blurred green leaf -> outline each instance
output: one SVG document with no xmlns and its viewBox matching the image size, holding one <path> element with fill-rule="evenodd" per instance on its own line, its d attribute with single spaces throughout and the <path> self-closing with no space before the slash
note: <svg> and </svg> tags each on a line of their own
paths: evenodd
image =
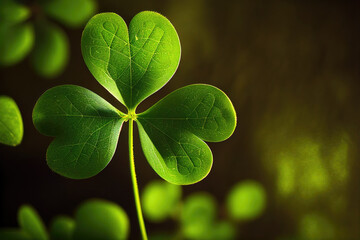
<svg viewBox="0 0 360 240">
<path fill-rule="evenodd" d="M 100 240 L 98 239 L 114 240 L 127 239 L 129 232 L 129 222 L 128 217 L 124 210 L 119 206 L 111 202 L 106 201 L 102 200 L 89 200 L 80 206 L 76 212 L 75 220 L 76 222 L 73 239 L 76 240 Z"/>
<path fill-rule="evenodd" d="M 3 240 L 32 240 L 32 238 L 27 233 L 20 229 L 16 229 L 6 228 L 4 229 L 0 229 L 0 239 Z"/>
<path fill-rule="evenodd" d="M 221 221 L 221 222 L 216 223 L 212 226 L 211 231 L 211 235 L 209 239 L 216 240 L 231 240 L 236 238 L 236 229 L 234 225 L 229 222 L 225 221 Z"/>
<path fill-rule="evenodd" d="M 45 240 L 49 239 L 46 229 L 46 228 L 42 220 L 35 209 L 28 205 L 22 205 L 19 210 L 18 213 L 18 221 L 21 228 L 30 235 L 33 240 Z"/>
<path fill-rule="evenodd" d="M 44 0 L 40 2 L 40 3 L 46 13 L 50 16 L 66 25 L 70 27 L 78 27 L 84 24 L 96 11 L 97 6 L 95 0 Z"/>
<path fill-rule="evenodd" d="M 30 15 L 30 10 L 25 6 L 24 6 L 13 0 L 1 0 L 0 3 L 0 22 L 18 23 L 23 21 L 27 19 Z"/>
<path fill-rule="evenodd" d="M 72 238 L 75 226 L 75 222 L 72 218 L 65 216 L 57 216 L 53 221 L 50 227 L 50 232 L 51 240 L 72 240 Z"/>
<path fill-rule="evenodd" d="M 261 215 L 265 208 L 266 202 L 266 194 L 261 184 L 251 180 L 247 180 L 237 184 L 231 189 L 227 198 L 227 209 L 231 217 L 238 220 L 251 220 L 256 218 Z"/>
<path fill-rule="evenodd" d="M 216 217 L 216 203 L 212 196 L 206 193 L 197 193 L 188 197 L 183 204 L 183 208 L 181 212 L 181 228 L 183 233 L 186 238 L 191 239 L 209 239 L 212 235 L 211 231 Z"/>
<path fill-rule="evenodd" d="M 85 62 L 91 72 L 98 81 L 121 102 L 130 110 L 134 110 L 140 102 L 158 90 L 169 81 L 177 69 L 180 59 L 180 42 L 175 29 L 168 19 L 157 13 L 148 11 L 144 11 L 137 14 L 131 21 L 128 32 L 127 25 L 121 17 L 114 13 L 102 13 L 95 16 L 89 21 L 84 30 L 82 38 L 82 51 Z"/>
<path fill-rule="evenodd" d="M 161 100 L 146 111 L 138 115 L 137 120 L 142 148 L 148 161 L 152 167 L 161 177 L 170 182 L 176 184 L 191 184 L 202 180 L 209 172 L 211 168 L 213 160 L 211 150 L 204 141 L 215 142 L 223 141 L 232 135 L 236 125 L 236 116 L 234 108 L 228 97 L 219 89 L 210 85 L 198 84 L 194 84 L 179 89 L 173 92 Z"/>
<path fill-rule="evenodd" d="M 66 177 L 77 179 L 88 178 L 95 175 L 105 168 L 112 158 L 114 154 L 120 132 L 124 119 L 119 111 L 102 98 L 89 90 L 75 85 L 65 85 L 52 88 L 47 91 L 40 97 L 35 106 L 33 112 L 33 122 L 38 131 L 46 135 L 56 137 L 47 149 L 47 161 L 50 168 L 54 171 Z"/>
<path fill-rule="evenodd" d="M 23 136 L 23 123 L 20 111 L 17 105 L 14 100 L 9 97 L 5 96 L 0 96 L 0 143 L 7 144 L 5 145 L 15 146 L 21 143 Z"/>
<path fill-rule="evenodd" d="M 5 23 L 7 22 L 0 21 L 0 65 L 7 66 L 12 65 L 20 61 L 25 58 L 32 48 L 34 40 L 34 32 L 32 24 L 28 23 L 12 24 Z"/>
<path fill-rule="evenodd" d="M 69 51 L 68 40 L 65 34 L 62 29 L 58 28 L 56 25 L 45 22 L 40 22 L 35 25 L 35 29 L 36 37 L 34 49 L 31 55 L 31 60 L 35 70 L 41 76 L 50 78 L 56 76 L 62 72 L 66 65 L 68 60 Z"/>
<path fill-rule="evenodd" d="M 142 205 L 145 217 L 150 220 L 155 222 L 159 222 L 164 220 L 172 215 L 176 212 L 181 196 L 181 187 L 177 185 L 172 184 L 162 181 L 153 181 L 147 185 L 143 191 L 142 196 Z"/>
</svg>

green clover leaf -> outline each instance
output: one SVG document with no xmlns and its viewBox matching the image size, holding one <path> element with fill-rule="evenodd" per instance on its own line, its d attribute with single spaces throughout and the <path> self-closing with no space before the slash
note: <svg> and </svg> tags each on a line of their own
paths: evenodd
<svg viewBox="0 0 360 240">
<path fill-rule="evenodd" d="M 28 55 L 32 48 L 34 44 L 34 37 L 35 39 L 33 25 L 29 23 L 9 23 L 5 21 L 0 20 L 0 66 L 9 66 L 17 63 L 24 59 Z"/>
<path fill-rule="evenodd" d="M 217 205 L 215 200 L 212 196 L 205 192 L 202 192 L 193 194 L 186 199 L 184 203 L 182 208 L 180 222 L 182 231 L 184 235 L 187 239 L 208 239 L 212 234 L 213 226 L 215 222 L 216 218 L 216 213 Z"/>
<path fill-rule="evenodd" d="M 75 221 L 71 218 L 67 216 L 57 216 L 52 222 L 50 228 L 50 235 L 52 240 L 72 240 L 73 233 L 75 228 Z"/>
<path fill-rule="evenodd" d="M 34 124 L 39 131 L 45 135 L 58 137 L 50 145 L 47 151 L 47 161 L 50 168 L 61 175 L 74 179 L 87 178 L 95 175 L 103 169 L 110 161 L 113 157 L 124 118 L 122 114 L 103 99 L 89 90 L 78 86 L 68 85 L 53 88 L 45 92 L 37 102 L 33 112 L 33 120 Z"/>
<path fill-rule="evenodd" d="M 18 23 L 26 20 L 30 15 L 30 10 L 26 7 L 13 0 L 1 0 L 0 5 L 0 19 L 1 21 L 5 21 L 13 23 Z"/>
<path fill-rule="evenodd" d="M 45 226 L 41 218 L 37 212 L 34 208 L 28 205 L 22 205 L 19 210 L 18 215 L 18 221 L 20 226 L 22 230 L 29 234 L 31 237 L 31 239 L 40 240 L 45 240 L 49 239 L 49 237 Z"/>
<path fill-rule="evenodd" d="M 255 181 L 251 180 L 247 180 L 238 183 L 231 189 L 227 197 L 226 204 L 228 213 L 232 219 L 240 221 L 249 221 L 255 219 L 260 216 L 263 212 L 266 206 L 266 193 L 262 185 Z"/>
<path fill-rule="evenodd" d="M 50 0 L 44 0 L 39 2 L 43 8 L 45 12 L 51 17 L 57 20 L 70 27 L 78 27 L 80 26 L 93 15 L 96 10 L 97 5 L 95 0 Z"/>
<path fill-rule="evenodd" d="M 187 86 L 176 91 L 167 96 L 145 112 L 136 115 L 133 110 L 140 102 L 167 82 L 177 68 L 180 51 L 180 45 L 175 29 L 166 18 L 157 13 L 146 11 L 136 15 L 130 23 L 130 38 L 125 24 L 121 17 L 113 13 L 104 13 L 94 16 L 84 29 L 82 40 L 82 49 L 85 61 L 98 81 L 126 105 L 129 110 L 128 115 L 121 113 L 100 97 L 88 90 L 77 86 L 60 86 L 49 90 L 41 96 L 34 109 L 33 116 L 35 126 L 42 134 L 57 137 L 48 149 L 47 160 L 50 167 L 57 173 L 72 178 L 86 178 L 95 175 L 105 167 L 113 156 L 122 123 L 130 118 L 136 118 L 139 129 L 142 146 L 147 159 L 156 172 L 167 181 L 178 184 L 188 184 L 197 182 L 207 175 L 212 165 L 212 152 L 203 140 L 213 142 L 222 141 L 229 137 L 234 130 L 236 121 L 234 108 L 226 95 L 220 90 L 212 86 L 200 84 Z M 142 68 L 131 67 L 140 63 L 149 65 L 148 72 L 140 72 Z M 163 54 L 167 60 L 169 67 L 164 68 Z M 137 60 L 133 61 L 133 56 L 143 56 Z M 136 38 L 142 43 L 134 43 Z M 156 53 L 156 48 L 162 50 Z M 137 49 L 132 54 L 131 49 Z"/>
<path fill-rule="evenodd" d="M 126 239 L 129 234 L 129 220 L 127 215 L 125 211 L 119 206 L 111 202 L 97 199 L 92 199 L 94 200 L 89 200 L 82 204 L 77 210 L 75 216 L 75 227 L 72 239 L 77 240 L 95 240 L 102 239 L 113 240 Z"/>
<path fill-rule="evenodd" d="M 96 94 L 82 87 L 70 85 L 54 87 L 43 94 L 34 107 L 33 118 L 34 125 L 42 134 L 55 137 L 47 151 L 47 161 L 50 168 L 61 175 L 76 179 L 88 178 L 97 174 L 107 165 L 114 155 L 122 124 L 129 121 L 129 149 L 131 170 L 137 209 L 141 208 L 136 180 L 133 150 L 133 122 L 137 122 L 142 148 L 151 167 L 164 179 L 173 184 L 191 184 L 202 180 L 210 171 L 213 160 L 211 150 L 204 141 L 213 142 L 223 141 L 233 134 L 236 124 L 236 114 L 230 99 L 218 88 L 204 84 L 190 85 L 177 90 L 167 96 L 143 113 L 136 113 L 136 108 L 142 101 L 165 85 L 176 71 L 180 58 L 180 42 L 175 29 L 166 17 L 154 12 L 144 11 L 136 15 L 132 20 L 128 29 L 123 19 L 114 13 L 102 13 L 94 16 L 88 23 L 83 32 L 81 43 L 84 60 L 90 71 L 101 85 L 105 88 L 127 108 L 128 113 L 122 113 Z M 144 239 L 146 239 L 144 223 L 139 223 Z M 141 210 L 138 212 L 139 222 L 143 222 Z"/>
<path fill-rule="evenodd" d="M 149 220 L 155 222 L 160 222 L 166 219 L 171 216 L 175 216 L 177 212 L 181 197 L 182 190 L 179 185 L 170 184 L 170 183 L 158 180 L 155 180 L 148 184 L 145 188 L 142 193 L 142 209 L 143 207 L 145 217 Z"/>
<path fill-rule="evenodd" d="M 99 199 L 92 199 L 86 201 L 80 205 L 76 211 L 75 219 L 62 215 L 55 217 L 51 223 L 50 230 L 50 237 L 44 224 L 41 218 L 35 209 L 29 205 L 21 205 L 18 211 L 18 221 L 21 228 L 4 228 L 0 229 L 0 239 L 3 240 L 64 240 L 94 240 L 103 239 L 112 240 L 127 239 L 129 232 L 129 220 L 125 211 L 115 203 Z"/>
<path fill-rule="evenodd" d="M 49 23 L 45 17 L 49 17 L 59 21 L 68 26 L 73 27 L 77 27 L 83 24 L 96 10 L 96 4 L 95 0 L 79 0 L 75 1 L 71 0 L 38 0 L 39 4 L 36 6 L 42 9 L 46 16 L 42 16 L 34 21 L 35 17 L 28 18 L 34 13 L 30 11 L 31 6 L 26 6 L 21 4 L 14 0 L 0 0 L 0 66 L 11 66 L 21 61 L 30 54 L 30 61 L 35 71 L 41 76 L 45 78 L 53 78 L 59 75 L 64 69 L 68 61 L 69 55 L 69 46 L 67 37 L 63 30 L 56 25 Z"/>
<path fill-rule="evenodd" d="M 100 83 L 129 109 L 133 111 L 140 102 L 166 84 L 175 72 L 178 66 L 180 59 L 180 42 L 175 29 L 170 22 L 166 18 L 155 12 L 146 11 L 138 14 L 132 19 L 128 30 L 126 24 L 122 18 L 114 13 L 105 13 L 94 16 L 89 22 L 84 30 L 82 40 L 82 51 L 85 62 L 94 76 Z"/>
<path fill-rule="evenodd" d="M 0 229 L 0 239 L 9 240 L 48 240 L 49 238 L 46 228 L 41 218 L 37 212 L 32 206 L 28 205 L 22 205 L 18 211 L 18 223 L 21 228 L 10 228 Z"/>
<path fill-rule="evenodd" d="M 69 46 L 67 37 L 62 29 L 51 23 L 45 21 L 35 24 L 35 30 L 36 36 L 34 48 L 31 54 L 31 62 L 34 68 L 39 75 L 49 78 L 54 77 L 60 74 L 64 69 L 67 63 L 69 54 Z"/>
<path fill-rule="evenodd" d="M 5 145 L 15 146 L 20 144 L 22 140 L 23 136 L 23 123 L 20 111 L 15 101 L 9 97 L 5 96 L 0 96 L 0 143 L 7 144 Z"/>
<path fill-rule="evenodd" d="M 142 148 L 148 161 L 152 167 L 161 177 L 170 182 L 176 184 L 191 184 L 199 181 L 205 177 L 209 173 L 213 160 L 212 154 L 210 149 L 204 141 L 213 142 L 218 142 L 226 139 L 231 135 L 234 130 L 235 124 L 235 112 L 231 103 L 227 96 L 220 90 L 210 85 L 196 84 L 184 87 L 175 91 L 164 98 L 145 112 L 138 115 L 137 120 Z"/>
</svg>

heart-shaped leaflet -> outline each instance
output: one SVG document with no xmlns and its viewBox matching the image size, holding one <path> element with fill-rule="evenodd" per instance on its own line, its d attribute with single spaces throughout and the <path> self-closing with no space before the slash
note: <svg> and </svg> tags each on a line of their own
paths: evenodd
<svg viewBox="0 0 360 240">
<path fill-rule="evenodd" d="M 114 13 L 107 13 L 99 14 L 91 19 L 84 30 L 82 38 L 82 51 L 84 59 L 89 69 L 96 79 L 111 93 L 130 110 L 134 110 L 140 102 L 158 90 L 169 81 L 177 69 L 180 59 L 180 42 L 175 29 L 169 21 L 161 15 L 154 12 L 146 11 L 138 14 L 133 18 L 129 26 L 129 32 L 126 24 L 122 18 Z"/>
</svg>

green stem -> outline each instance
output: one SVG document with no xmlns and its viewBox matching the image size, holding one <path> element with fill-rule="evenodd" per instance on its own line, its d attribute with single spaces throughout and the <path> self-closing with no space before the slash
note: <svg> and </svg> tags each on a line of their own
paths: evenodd
<svg viewBox="0 0 360 240">
<path fill-rule="evenodd" d="M 140 228 L 143 240 L 147 240 L 148 239 L 145 227 L 144 219 L 143 218 L 140 200 L 138 187 L 135 169 L 134 155 L 133 148 L 133 123 L 134 121 L 131 117 L 129 120 L 129 150 L 130 168 L 133 186 L 134 195 L 136 207 L 138 218 Z"/>
</svg>

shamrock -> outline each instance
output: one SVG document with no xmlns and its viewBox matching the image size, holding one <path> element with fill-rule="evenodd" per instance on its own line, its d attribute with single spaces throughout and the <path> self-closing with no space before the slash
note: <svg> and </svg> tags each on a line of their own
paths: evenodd
<svg viewBox="0 0 360 240">
<path fill-rule="evenodd" d="M 88 23 L 83 32 L 81 43 L 83 56 L 86 64 L 96 80 L 128 109 L 125 114 L 94 93 L 80 86 L 68 85 L 58 86 L 48 90 L 41 96 L 34 107 L 33 116 L 34 125 L 42 134 L 55 137 L 47 151 L 47 163 L 52 170 L 66 177 L 77 179 L 89 178 L 103 170 L 113 157 L 123 123 L 129 121 L 129 157 L 135 197 L 143 238 L 146 239 L 145 227 L 143 223 L 135 171 L 133 149 L 133 126 L 135 121 L 138 127 L 142 149 L 148 162 L 159 176 L 171 183 L 184 185 L 198 182 L 209 173 L 213 160 L 212 153 L 206 142 L 220 142 L 231 136 L 236 126 L 236 114 L 233 106 L 226 94 L 214 86 L 203 84 L 196 84 L 183 87 L 171 93 L 144 112 L 138 114 L 135 109 L 145 99 L 157 91 L 168 82 L 175 72 L 179 64 L 181 49 L 177 32 L 168 19 L 156 12 L 144 11 L 136 15 L 130 23 L 129 28 L 121 17 L 114 13 L 102 13 L 94 16 Z"/>
<path fill-rule="evenodd" d="M 44 14 L 70 27 L 76 27 L 82 25 L 95 11 L 96 5 L 94 0 L 51 0 L 53 1 L 40 0 L 32 6 L 26 6 L 19 3 L 15 0 L 1 0 L 0 5 L 0 66 L 8 66 L 16 64 L 30 54 L 30 60 L 33 67 L 38 74 L 44 77 L 50 78 L 59 75 L 63 70 L 67 64 L 69 52 L 68 40 L 64 31 L 55 24 L 48 21 L 44 16 Z"/>
</svg>

